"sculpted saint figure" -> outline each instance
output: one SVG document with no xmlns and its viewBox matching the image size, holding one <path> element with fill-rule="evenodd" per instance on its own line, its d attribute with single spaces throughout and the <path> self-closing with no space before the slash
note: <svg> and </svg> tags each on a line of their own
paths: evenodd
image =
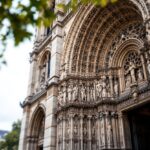
<svg viewBox="0 0 150 150">
<path fill-rule="evenodd" d="M 75 84 L 73 88 L 72 95 L 72 97 L 73 101 L 77 100 L 78 88 L 76 84 Z"/>
<path fill-rule="evenodd" d="M 135 71 L 136 67 L 134 63 L 132 62 L 131 61 L 129 67 L 128 72 L 129 72 L 131 76 L 131 80 L 133 84 L 134 83 L 136 82 Z"/>
<path fill-rule="evenodd" d="M 107 81 L 103 80 L 103 85 L 102 89 L 103 87 L 102 92 L 102 97 L 107 97 L 107 87 L 106 82 Z"/>
<path fill-rule="evenodd" d="M 119 94 L 119 85 L 117 80 L 115 80 L 114 85 L 114 92 L 116 96 Z"/>
<path fill-rule="evenodd" d="M 125 80 L 126 80 L 126 88 L 130 87 L 131 81 L 131 76 L 129 75 L 128 74 Z"/>
<path fill-rule="evenodd" d="M 82 101 L 86 101 L 86 90 L 83 84 L 82 85 L 80 91 L 81 89 L 81 97 Z"/>
<path fill-rule="evenodd" d="M 139 69 L 138 72 L 138 81 L 142 81 L 143 79 L 143 74 L 141 69 Z"/>
<path fill-rule="evenodd" d="M 103 97 L 102 96 L 102 85 L 101 80 L 100 80 L 96 82 L 96 96 L 99 98 Z"/>
<path fill-rule="evenodd" d="M 69 85 L 68 88 L 68 101 L 71 102 L 72 98 L 72 88 L 73 90 L 72 85 Z"/>
<path fill-rule="evenodd" d="M 45 81 L 45 73 L 44 71 L 41 75 L 40 80 L 40 84 L 42 88 Z"/>
</svg>

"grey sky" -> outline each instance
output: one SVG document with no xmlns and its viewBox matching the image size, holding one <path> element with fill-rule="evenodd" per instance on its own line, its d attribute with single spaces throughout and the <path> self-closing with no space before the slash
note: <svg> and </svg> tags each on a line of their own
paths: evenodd
<svg viewBox="0 0 150 150">
<path fill-rule="evenodd" d="M 32 50 L 33 42 L 26 41 L 18 47 L 14 49 L 13 43 L 10 41 L 8 44 L 7 50 L 5 54 L 6 62 L 7 60 L 8 65 L 3 67 L 0 71 L 0 129 L 7 130 L 11 130 L 11 127 L 12 123 L 18 119 L 21 119 L 22 115 L 22 110 L 19 105 L 19 102 L 24 100 L 25 96 L 26 98 L 28 80 L 29 70 L 29 52 Z"/>
</svg>

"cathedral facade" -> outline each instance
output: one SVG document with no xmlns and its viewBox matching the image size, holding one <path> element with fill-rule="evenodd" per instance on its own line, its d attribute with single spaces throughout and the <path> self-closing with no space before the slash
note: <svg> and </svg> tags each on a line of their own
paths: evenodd
<svg viewBox="0 0 150 150">
<path fill-rule="evenodd" d="M 57 17 L 50 28 L 46 28 L 42 27 L 37 30 L 33 50 L 31 54 L 30 67 L 30 75 L 27 96 L 22 105 L 23 109 L 23 114 L 22 123 L 19 146 L 19 150 L 146 150 L 150 149 L 150 128 L 149 130 L 150 122 L 150 0 L 119 0 L 116 4 L 110 4 L 104 8 L 98 7 L 91 5 L 80 6 L 76 12 L 69 11 L 65 14 L 60 10 L 56 10 Z M 56 0 L 55 3 L 57 6 L 58 1 Z"/>
</svg>

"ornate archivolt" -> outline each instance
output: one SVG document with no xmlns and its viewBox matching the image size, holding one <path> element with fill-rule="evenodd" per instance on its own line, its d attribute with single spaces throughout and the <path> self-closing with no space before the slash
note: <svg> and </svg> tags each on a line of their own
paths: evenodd
<svg viewBox="0 0 150 150">
<path fill-rule="evenodd" d="M 116 5 L 112 6 L 110 6 L 106 9 L 94 8 L 88 6 L 84 8 L 81 7 L 80 12 L 79 10 L 80 16 L 76 15 L 77 20 L 74 22 L 70 30 L 67 40 L 64 52 L 63 62 L 61 62 L 67 66 L 65 68 L 67 73 L 75 73 L 92 72 L 96 72 L 96 68 L 95 63 L 98 59 L 99 62 L 101 60 L 99 58 L 95 59 L 96 56 L 100 55 L 102 56 L 100 52 L 99 51 L 101 50 L 103 55 L 103 48 L 105 51 L 110 47 L 111 42 L 110 42 L 118 32 L 127 26 L 134 23 L 142 23 L 145 18 L 147 14 L 145 10 L 146 8 L 143 2 L 138 1 L 128 2 L 121 1 L 121 2 Z M 81 13 L 81 8 L 84 14 L 84 15 Z M 134 3 L 135 5 L 132 4 Z"/>
</svg>

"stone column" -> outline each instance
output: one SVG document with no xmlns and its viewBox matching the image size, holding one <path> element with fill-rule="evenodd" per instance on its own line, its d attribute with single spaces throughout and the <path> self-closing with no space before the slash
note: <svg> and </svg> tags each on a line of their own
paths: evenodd
<svg viewBox="0 0 150 150">
<path fill-rule="evenodd" d="M 115 149 L 119 149 L 120 148 L 119 145 L 119 133 L 118 129 L 119 131 L 118 126 L 118 114 L 115 112 L 111 112 L 112 122 L 112 126 L 113 132 L 112 130 L 113 136 L 113 145 Z"/>
<path fill-rule="evenodd" d="M 70 126 L 71 130 L 70 128 L 71 134 L 70 138 L 71 140 L 70 147 L 71 145 L 70 150 L 73 150 L 73 114 L 70 114 L 71 128 Z"/>
<path fill-rule="evenodd" d="M 142 64 L 143 72 L 144 76 L 144 80 L 145 78 L 147 80 L 148 76 L 147 78 L 147 71 L 144 57 L 144 55 L 141 51 L 140 56 Z"/>
<path fill-rule="evenodd" d="M 106 111 L 106 132 L 107 136 L 106 134 L 107 138 L 107 141 L 106 139 L 107 143 L 107 147 L 108 149 L 112 149 L 113 148 L 113 144 L 112 133 L 113 129 L 112 127 L 112 123 L 111 119 L 112 121 L 111 114 L 109 113 L 112 113 L 108 111 L 107 113 Z"/>
<path fill-rule="evenodd" d="M 65 150 L 65 145 L 66 147 L 65 143 L 66 144 L 65 140 L 66 130 L 66 119 L 64 115 L 63 120 L 63 136 L 62 134 L 63 138 L 63 149 L 61 150 Z"/>
<path fill-rule="evenodd" d="M 118 117 L 119 121 L 119 126 L 120 140 L 120 148 L 125 149 L 131 149 L 131 142 L 130 144 L 131 139 L 130 134 L 130 130 L 127 117 L 124 113 L 123 115 L 120 111 L 119 115 L 119 119 Z"/>
<path fill-rule="evenodd" d="M 106 140 L 106 127 L 105 114 L 106 116 L 105 112 L 100 112 L 100 128 L 101 126 L 100 130 L 101 136 L 100 134 L 101 140 L 100 150 L 101 149 L 107 148 L 106 147 L 106 143 L 107 145 Z"/>
<path fill-rule="evenodd" d="M 101 119 L 99 115 L 99 113 L 97 118 L 98 126 L 98 130 L 97 135 L 98 145 L 98 149 L 100 149 L 101 144 L 102 146 L 101 137 L 101 126 L 100 121 L 101 123 Z"/>
<path fill-rule="evenodd" d="M 89 136 L 89 150 L 91 150 L 91 120 L 92 116 L 88 116 L 88 122 L 89 126 L 88 124 L 89 128 L 89 132 L 88 130 Z"/>
<path fill-rule="evenodd" d="M 81 149 L 82 150 L 83 150 L 83 115 L 80 115 L 80 127 L 81 125 L 80 134 L 81 134 L 80 137 Z"/>
</svg>

